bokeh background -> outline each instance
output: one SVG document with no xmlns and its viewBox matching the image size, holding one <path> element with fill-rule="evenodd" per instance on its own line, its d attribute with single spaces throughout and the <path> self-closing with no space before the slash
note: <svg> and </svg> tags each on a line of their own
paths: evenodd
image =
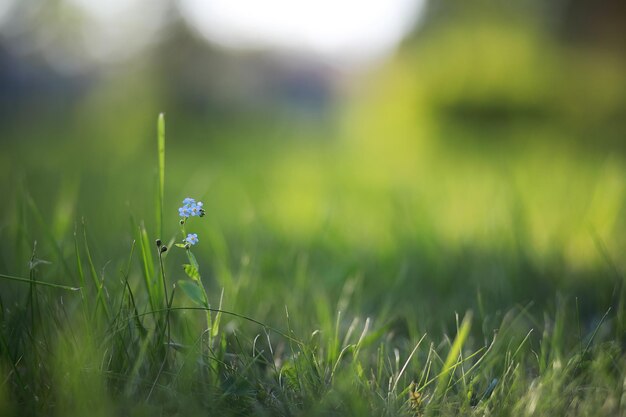
<svg viewBox="0 0 626 417">
<path fill-rule="evenodd" d="M 84 217 L 96 264 L 112 287 L 136 236 L 136 224 L 143 220 L 151 238 L 156 238 L 156 118 L 161 111 L 166 115 L 165 241 L 178 233 L 177 209 L 184 196 L 203 200 L 208 215 L 196 225 L 200 241 L 196 252 L 212 295 L 224 287 L 226 307 L 261 319 L 284 314 L 285 305 L 332 319 L 325 306 L 388 318 L 397 315 L 421 317 L 420 324 L 470 308 L 487 313 L 519 304 L 549 305 L 559 293 L 579 296 L 582 311 L 600 315 L 615 299 L 626 247 L 626 7 L 623 1 L 527 0 L 517 2 L 408 0 L 357 2 L 218 1 L 184 0 L 174 1 L 0 0 L 0 271 L 26 277 L 34 240 L 38 240 L 38 257 L 53 262 L 45 267 L 42 280 L 71 282 L 63 265 L 73 262 L 73 233 Z"/>
</svg>

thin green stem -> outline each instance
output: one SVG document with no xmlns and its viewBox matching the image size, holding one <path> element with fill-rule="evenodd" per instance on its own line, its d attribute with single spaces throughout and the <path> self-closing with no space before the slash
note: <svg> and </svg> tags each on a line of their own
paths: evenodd
<svg viewBox="0 0 626 417">
<path fill-rule="evenodd" d="M 159 263 L 160 265 L 160 271 L 162 279 L 164 292 L 166 311 L 166 321 L 165 325 L 167 330 L 168 346 L 171 340 L 171 332 L 169 320 L 169 314 L 170 308 L 166 280 L 163 261 L 161 248 L 158 248 Z"/>
<path fill-rule="evenodd" d="M 285 332 L 259 321 L 247 316 L 225 310 L 213 308 L 203 307 L 172 307 L 168 310 L 173 311 L 200 311 L 215 312 L 237 317 L 256 324 L 262 326 L 263 328 L 271 330 L 291 341 L 296 343 L 299 345 L 304 346 L 304 343 L 295 338 L 290 336 Z M 137 317 L 141 317 L 166 311 L 165 309 L 157 309 L 159 310 L 150 311 L 138 314 Z"/>
</svg>

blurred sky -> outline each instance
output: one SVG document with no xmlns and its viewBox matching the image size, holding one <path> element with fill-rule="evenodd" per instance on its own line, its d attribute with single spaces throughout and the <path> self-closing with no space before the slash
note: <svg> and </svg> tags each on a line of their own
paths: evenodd
<svg viewBox="0 0 626 417">
<path fill-rule="evenodd" d="M 168 26 L 181 21 L 206 41 L 225 48 L 248 49 L 261 49 L 310 54 L 344 64 L 376 60 L 390 53 L 414 25 L 423 7 L 424 0 L 375 0 L 364 2 L 353 0 L 334 1 L 330 0 L 270 0 L 261 2 L 250 0 L 217 0 L 213 1 L 193 0 L 166 1 L 134 0 L 57 0 L 37 1 L 0 0 L 0 30 L 4 38 L 17 49 L 24 52 L 36 50 L 44 55 L 50 64 L 60 71 L 75 71 L 94 63 L 111 63 L 140 53 L 166 36 Z"/>
<path fill-rule="evenodd" d="M 230 94 L 254 95 L 254 75 L 239 76 L 249 67 L 257 69 L 264 81 L 278 71 L 288 84 L 292 78 L 311 80 L 323 90 L 328 87 L 329 79 L 345 71 L 364 70 L 383 65 L 406 39 L 429 39 L 437 28 L 457 29 L 458 34 L 466 30 L 468 36 L 496 21 L 515 30 L 520 20 L 524 20 L 527 32 L 538 32 L 563 41 L 572 41 L 597 51 L 607 47 L 619 56 L 623 49 L 620 41 L 624 38 L 625 6 L 618 0 L 595 2 L 584 0 L 562 0 L 548 3 L 535 0 L 505 4 L 481 1 L 461 4 L 451 1 L 405 0 L 373 0 L 364 2 L 355 0 L 269 0 L 265 1 L 243 0 L 0 0 L 0 58 L 2 83 L 10 89 L 21 82 L 30 84 L 47 77 L 46 70 L 68 77 L 75 76 L 73 87 L 85 76 L 128 69 L 131 64 L 146 59 L 169 70 L 165 62 L 186 60 L 170 65 L 187 68 L 184 73 L 204 71 L 204 77 L 215 77 L 215 71 L 227 74 L 238 81 L 224 89 Z M 440 55 L 444 58 L 452 53 L 441 44 Z M 518 45 L 510 45 L 509 53 L 516 56 Z M 476 47 L 467 41 L 465 47 L 470 52 Z M 495 33 L 489 43 L 497 43 L 499 34 Z M 214 69 L 218 61 L 231 63 Z M 219 96 L 219 85 L 210 89 Z M 183 54 L 191 47 L 195 49 L 188 55 Z M 59 80 L 50 79 L 49 85 Z"/>
<path fill-rule="evenodd" d="M 545 95 L 505 74 L 509 66 L 525 80 L 540 77 L 542 72 L 564 71 L 571 60 L 601 67 L 597 75 L 607 67 L 611 77 L 621 70 L 610 60 L 624 60 L 625 8 L 620 1 L 561 0 L 549 3 L 533 0 L 509 4 L 481 1 L 459 4 L 453 1 L 403 0 L 316 0 L 211 0 L 0 0 L 0 106 L 4 117 L 22 107 L 36 106 L 51 97 L 56 104 L 67 103 L 102 82 L 114 83 L 111 77 L 134 73 L 133 85 L 153 83 L 148 89 L 165 94 L 161 101 L 186 105 L 190 111 L 207 106 L 241 109 L 265 109 L 268 102 L 278 102 L 315 118 L 347 91 L 355 92 L 372 82 L 357 75 L 386 66 L 398 55 L 413 57 L 414 78 L 428 89 L 438 88 L 443 95 L 462 83 L 468 83 L 459 94 L 482 94 L 502 82 L 505 96 L 518 87 L 522 95 Z M 434 82 L 438 73 L 449 73 L 441 86 Z M 576 48 L 554 50 L 556 42 Z M 616 90 L 614 81 L 609 80 L 603 88 Z M 588 51 L 575 58 L 571 51 Z M 543 60 L 540 69 L 533 60 Z"/>
<path fill-rule="evenodd" d="M 354 0 L 303 0 L 299 1 L 281 0 L 272 0 L 260 2 L 252 0 L 220 0 L 208 2 L 200 0 L 181 0 L 180 5 L 183 17 L 208 40 L 227 47 L 242 48 L 258 47 L 279 48 L 296 51 L 302 50 L 345 62 L 378 58 L 389 53 L 413 26 L 423 6 L 423 0 L 376 0 L 365 2 Z"/>
</svg>

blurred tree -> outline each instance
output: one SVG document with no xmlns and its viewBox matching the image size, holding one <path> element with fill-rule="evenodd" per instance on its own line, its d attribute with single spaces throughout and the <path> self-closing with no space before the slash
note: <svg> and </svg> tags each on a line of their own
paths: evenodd
<svg viewBox="0 0 626 417">
<path fill-rule="evenodd" d="M 565 36 L 572 41 L 587 44 L 595 48 L 608 48 L 614 53 L 626 58 L 626 3 L 622 0 L 564 0 L 562 8 L 562 26 Z"/>
</svg>

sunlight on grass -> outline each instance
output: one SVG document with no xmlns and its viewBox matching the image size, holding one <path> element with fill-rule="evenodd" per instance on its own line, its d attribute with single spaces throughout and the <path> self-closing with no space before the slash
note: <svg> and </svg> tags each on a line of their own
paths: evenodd
<svg viewBox="0 0 626 417">
<path fill-rule="evenodd" d="M 36 111 L 10 126 L 0 156 L 0 239 L 0 415 L 226 415 L 294 416 L 313 415 L 452 416 L 463 415 L 624 415 L 626 300 L 624 248 L 626 244 L 626 162 L 620 132 L 626 83 L 622 63 L 608 58 L 567 49 L 525 16 L 491 17 L 478 25 L 469 17 L 407 40 L 400 53 L 386 64 L 341 85 L 319 114 L 293 118 L 293 104 L 267 103 L 261 94 L 261 108 L 223 109 L 222 102 L 191 87 L 160 86 L 161 74 L 184 70 L 157 65 L 162 52 L 93 86 L 73 105 L 41 119 Z"/>
</svg>

